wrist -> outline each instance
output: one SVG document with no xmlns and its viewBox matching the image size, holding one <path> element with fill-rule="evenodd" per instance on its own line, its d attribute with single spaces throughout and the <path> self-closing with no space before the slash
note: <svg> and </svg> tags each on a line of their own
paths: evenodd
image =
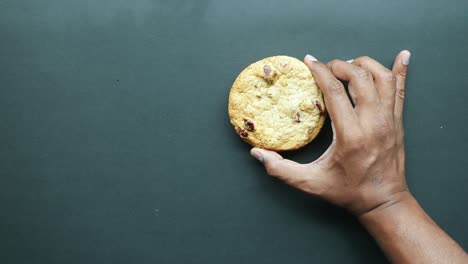
<svg viewBox="0 0 468 264">
<path fill-rule="evenodd" d="M 365 225 L 369 222 L 379 221 L 381 219 L 386 217 L 399 211 L 403 208 L 411 207 L 418 204 L 416 200 L 408 190 L 398 192 L 394 194 L 388 199 L 384 202 L 369 210 L 362 213 L 357 216 L 360 222 Z"/>
</svg>

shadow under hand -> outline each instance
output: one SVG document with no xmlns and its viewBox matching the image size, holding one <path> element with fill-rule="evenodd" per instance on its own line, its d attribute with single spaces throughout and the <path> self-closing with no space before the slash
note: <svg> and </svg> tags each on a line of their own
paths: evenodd
<svg viewBox="0 0 468 264">
<path fill-rule="evenodd" d="M 271 177 L 258 177 L 259 184 L 262 188 L 286 214 L 295 217 L 306 219 L 311 226 L 318 226 L 322 229 L 333 230 L 333 234 L 339 236 L 341 243 L 343 243 L 354 252 L 353 256 L 349 256 L 352 263 L 388 263 L 376 244 L 366 231 L 352 214 L 321 199 L 302 192 L 278 180 Z M 333 139 L 333 133 L 330 118 L 327 119 L 322 130 L 315 140 L 305 147 L 296 151 L 286 152 L 280 153 L 286 158 L 303 163 L 309 163 L 320 157 L 327 150 Z M 257 175 L 265 174 L 264 167 L 259 163 Z M 364 248 L 368 250 L 361 250 Z"/>
<path fill-rule="evenodd" d="M 304 147 L 298 150 L 288 152 L 284 152 L 280 153 L 284 158 L 290 159 L 296 161 L 300 163 L 309 163 L 315 160 L 321 156 L 328 148 L 332 142 L 333 138 L 333 133 L 331 125 L 330 117 L 327 117 L 322 129 L 315 139 L 310 143 Z"/>
<path fill-rule="evenodd" d="M 327 239 L 334 239 L 329 236 L 339 239 L 336 243 L 337 247 L 344 247 L 344 252 L 352 252 L 352 255 L 346 254 L 350 263 L 388 263 L 375 242 L 353 215 L 341 208 L 335 206 L 321 199 L 302 192 L 278 180 L 271 177 L 258 177 L 259 184 L 263 190 L 273 201 L 288 217 L 295 218 L 304 219 L 306 223 L 303 231 L 312 230 L 313 233 L 308 232 L 303 234 L 308 236 L 312 235 L 316 235 L 317 239 L 321 239 L 320 235 L 327 234 Z M 263 167 L 259 163 L 257 174 L 265 173 Z"/>
</svg>

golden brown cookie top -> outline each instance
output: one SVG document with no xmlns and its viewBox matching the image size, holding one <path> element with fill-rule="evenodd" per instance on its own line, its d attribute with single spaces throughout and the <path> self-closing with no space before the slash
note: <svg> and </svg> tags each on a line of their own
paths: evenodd
<svg viewBox="0 0 468 264">
<path fill-rule="evenodd" d="M 231 122 L 236 132 L 243 140 L 256 147 L 280 151 L 297 149 L 304 146 L 314 139 L 323 125 L 325 118 L 325 106 L 322 94 L 307 66 L 296 58 L 285 56 L 274 56 L 255 62 L 242 71 L 235 81 L 230 92 L 228 109 Z"/>
</svg>

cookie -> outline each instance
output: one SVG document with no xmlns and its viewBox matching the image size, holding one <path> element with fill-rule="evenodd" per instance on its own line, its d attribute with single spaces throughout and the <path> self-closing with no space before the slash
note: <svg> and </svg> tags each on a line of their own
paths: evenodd
<svg viewBox="0 0 468 264">
<path fill-rule="evenodd" d="M 245 141 L 255 147 L 279 151 L 293 150 L 301 148 L 312 141 L 320 131 L 325 121 L 325 106 L 322 93 L 318 87 L 308 67 L 298 59 L 286 56 L 273 56 L 256 62 L 244 69 L 236 79 L 230 91 L 228 108 L 230 120 L 237 134 Z"/>
</svg>

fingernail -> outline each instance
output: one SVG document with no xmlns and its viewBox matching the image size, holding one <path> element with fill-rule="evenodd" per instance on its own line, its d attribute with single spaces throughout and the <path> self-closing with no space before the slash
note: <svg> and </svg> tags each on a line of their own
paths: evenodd
<svg viewBox="0 0 468 264">
<path fill-rule="evenodd" d="M 309 54 L 308 53 L 305 57 L 305 61 L 306 60 L 310 62 L 314 62 L 318 61 L 315 57 Z"/>
<path fill-rule="evenodd" d="M 410 61 L 411 54 L 408 50 L 405 50 L 402 52 L 402 56 L 401 61 L 403 65 L 409 65 Z"/>
<path fill-rule="evenodd" d="M 346 61 L 348 63 L 352 63 L 354 60 L 355 59 L 351 59 Z"/>
<path fill-rule="evenodd" d="M 263 156 L 261 152 L 254 148 L 250 150 L 250 152 L 252 156 L 256 159 L 261 162 L 263 162 Z"/>
</svg>

